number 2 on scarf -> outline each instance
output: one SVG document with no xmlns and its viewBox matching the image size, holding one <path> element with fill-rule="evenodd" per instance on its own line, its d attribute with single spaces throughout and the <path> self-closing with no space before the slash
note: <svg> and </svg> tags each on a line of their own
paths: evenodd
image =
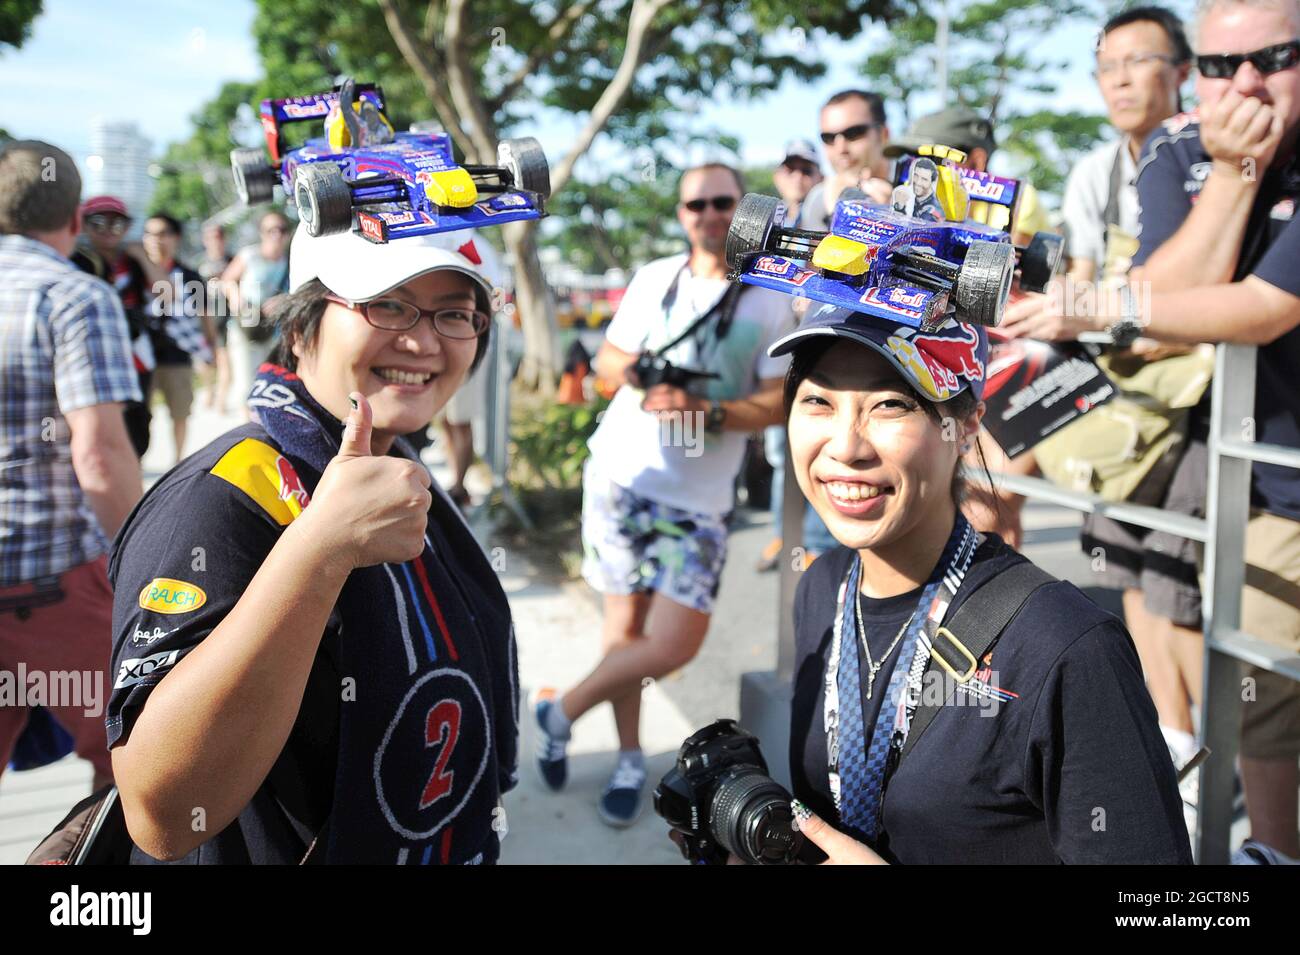
<svg viewBox="0 0 1300 955">
<path fill-rule="evenodd" d="M 453 785 L 454 772 L 446 770 L 458 736 L 461 718 L 461 706 L 455 699 L 444 699 L 435 704 L 429 711 L 426 718 L 425 745 L 429 748 L 442 744 L 432 773 L 423 791 L 419 805 L 420 810 L 426 809 L 448 793 Z"/>
</svg>

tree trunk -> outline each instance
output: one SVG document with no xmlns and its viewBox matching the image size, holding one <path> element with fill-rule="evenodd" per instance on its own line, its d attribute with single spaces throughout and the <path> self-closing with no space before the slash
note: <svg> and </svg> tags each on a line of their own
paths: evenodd
<svg viewBox="0 0 1300 955">
<path fill-rule="evenodd" d="M 527 388 L 539 391 L 549 391 L 555 389 L 561 369 L 558 352 L 558 331 L 553 302 L 543 275 L 536 240 L 536 221 L 508 223 L 501 227 L 506 246 L 514 261 L 515 303 L 524 339 L 524 356 L 520 371 L 521 383 Z"/>
</svg>

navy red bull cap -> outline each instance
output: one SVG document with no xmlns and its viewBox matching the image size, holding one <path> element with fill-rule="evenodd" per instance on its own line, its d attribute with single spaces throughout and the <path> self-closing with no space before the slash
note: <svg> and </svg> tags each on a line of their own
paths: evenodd
<svg viewBox="0 0 1300 955">
<path fill-rule="evenodd" d="M 854 312 L 847 308 L 826 305 L 808 315 L 798 329 L 774 343 L 767 352 L 772 357 L 783 355 L 816 338 L 827 336 L 846 338 L 867 346 L 879 353 L 923 394 L 936 401 L 946 401 L 968 388 L 978 400 L 983 396 L 988 354 L 987 336 L 984 328 L 950 319 L 938 329 L 924 331 L 912 326 Z"/>
</svg>

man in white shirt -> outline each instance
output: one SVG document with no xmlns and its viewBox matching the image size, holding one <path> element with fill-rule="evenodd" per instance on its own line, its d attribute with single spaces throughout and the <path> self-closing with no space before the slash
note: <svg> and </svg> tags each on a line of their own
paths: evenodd
<svg viewBox="0 0 1300 955">
<path fill-rule="evenodd" d="M 584 472 L 583 537 L 585 579 L 604 594 L 603 660 L 584 680 L 561 695 L 542 689 L 534 708 L 539 728 L 538 768 L 547 786 L 559 790 L 567 778 L 565 751 L 572 722 L 602 701 L 612 703 L 620 739 L 620 759 L 599 804 L 600 817 L 613 826 L 630 826 L 638 816 L 646 776 L 638 732 L 642 682 L 680 669 L 696 655 L 706 634 L 726 553 L 726 519 L 745 448 L 745 436 L 781 420 L 781 388 L 788 361 L 767 357 L 767 347 L 795 327 L 787 299 L 779 293 L 728 283 L 724 244 L 734 210 L 745 190 L 738 172 L 722 164 L 708 164 L 687 170 L 680 180 L 678 216 L 690 242 L 690 252 L 650 262 L 636 273 L 594 362 L 598 376 L 619 389 L 589 443 L 591 455 Z M 679 383 L 657 383 L 636 362 L 643 355 L 710 376 Z"/>
</svg>

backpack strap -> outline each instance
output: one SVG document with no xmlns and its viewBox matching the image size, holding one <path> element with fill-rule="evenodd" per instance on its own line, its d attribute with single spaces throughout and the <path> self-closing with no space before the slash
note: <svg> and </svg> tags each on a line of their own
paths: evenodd
<svg viewBox="0 0 1300 955">
<path fill-rule="evenodd" d="M 1035 592 L 1058 579 L 1027 560 L 1022 560 L 990 578 L 967 597 L 956 611 L 951 621 L 940 628 L 934 641 L 927 673 L 941 660 L 940 665 L 954 674 L 973 674 L 980 661 Z M 937 705 L 926 694 L 922 694 L 922 701 L 915 711 L 899 762 L 906 757 L 947 699 Z"/>
</svg>

